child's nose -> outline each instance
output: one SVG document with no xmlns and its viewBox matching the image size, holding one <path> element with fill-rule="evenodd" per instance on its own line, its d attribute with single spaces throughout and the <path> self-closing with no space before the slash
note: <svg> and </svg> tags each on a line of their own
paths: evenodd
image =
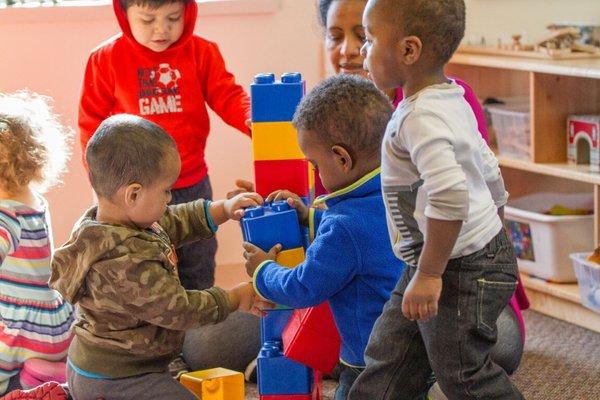
<svg viewBox="0 0 600 400">
<path fill-rule="evenodd" d="M 168 22 L 158 22 L 155 26 L 155 33 L 161 34 L 165 33 L 169 31 L 169 26 Z"/>
<path fill-rule="evenodd" d="M 360 50 L 360 52 L 361 56 L 366 58 L 367 54 L 367 47 L 368 43 L 366 41 L 362 46 Z"/>
</svg>

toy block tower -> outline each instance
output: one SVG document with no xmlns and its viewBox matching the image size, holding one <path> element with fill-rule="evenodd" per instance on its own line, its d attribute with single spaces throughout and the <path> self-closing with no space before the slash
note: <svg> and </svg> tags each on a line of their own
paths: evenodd
<svg viewBox="0 0 600 400">
<path fill-rule="evenodd" d="M 252 116 L 252 140 L 256 191 L 263 196 L 266 196 L 276 189 L 287 189 L 297 194 L 301 197 L 311 197 L 310 189 L 314 187 L 314 171 L 306 160 L 298 144 L 296 129 L 292 125 L 293 114 L 305 92 L 305 84 L 300 73 L 286 73 L 281 76 L 281 81 L 275 81 L 275 74 L 260 74 L 256 76 L 254 82 L 251 86 Z"/>
<path fill-rule="evenodd" d="M 252 110 L 252 140 L 256 191 L 264 197 L 277 189 L 287 189 L 301 197 L 309 205 L 316 195 L 324 192 L 318 174 L 306 159 L 298 144 L 297 132 L 292 123 L 294 113 L 305 92 L 305 83 L 299 73 L 285 73 L 276 83 L 274 74 L 258 74 L 251 86 Z M 318 334 L 307 335 L 307 326 L 314 326 L 305 321 L 323 313 L 307 312 L 295 319 L 298 323 L 287 329 L 295 356 L 301 353 L 300 363 L 284 355 L 283 330 L 298 311 L 285 306 L 278 306 L 276 310 L 266 310 L 267 314 L 261 321 L 261 340 L 263 345 L 257 361 L 258 367 L 258 383 L 260 398 L 264 400 L 291 399 L 320 400 L 320 372 L 311 370 L 312 364 L 321 367 L 324 363 L 328 373 L 331 362 L 318 363 L 323 354 L 315 354 L 311 357 L 302 357 L 304 352 L 320 351 L 328 346 L 319 346 L 321 338 Z M 284 200 L 246 210 L 241 222 L 244 240 L 268 252 L 277 242 L 283 246 L 275 261 L 280 265 L 292 268 L 300 264 L 305 258 L 305 249 L 308 245 L 307 229 L 299 226 L 296 212 Z M 326 326 L 333 326 L 337 333 L 330 310 L 327 305 L 329 322 Z M 333 350 L 336 363 L 339 356 L 339 341 Z M 301 364 L 306 360 L 310 360 L 311 364 Z"/>
</svg>

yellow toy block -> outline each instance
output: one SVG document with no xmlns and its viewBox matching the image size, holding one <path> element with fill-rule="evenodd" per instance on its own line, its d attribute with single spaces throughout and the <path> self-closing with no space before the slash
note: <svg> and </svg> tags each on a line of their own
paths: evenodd
<svg viewBox="0 0 600 400">
<path fill-rule="evenodd" d="M 244 400 L 245 393 L 244 390 L 244 375 L 239 372 L 230 370 L 223 368 L 215 368 L 205 370 L 182 374 L 180 378 L 180 383 L 191 391 L 200 399 L 205 400 Z"/>
<path fill-rule="evenodd" d="M 316 183 L 315 180 L 315 175 L 316 171 L 313 164 L 309 162 L 308 163 L 308 174 L 309 196 L 309 202 L 312 203 L 312 202 L 315 198 L 315 187 Z"/>
<path fill-rule="evenodd" d="M 293 268 L 300 264 L 305 258 L 304 247 L 297 247 L 299 248 L 290 249 L 282 251 L 277 254 L 276 262 L 280 265 L 290 268 Z"/>
<path fill-rule="evenodd" d="M 253 157 L 255 161 L 264 160 L 275 160 L 304 159 L 305 157 L 300 149 L 297 138 L 297 132 L 291 122 L 256 122 L 252 124 L 252 135 Z"/>
</svg>

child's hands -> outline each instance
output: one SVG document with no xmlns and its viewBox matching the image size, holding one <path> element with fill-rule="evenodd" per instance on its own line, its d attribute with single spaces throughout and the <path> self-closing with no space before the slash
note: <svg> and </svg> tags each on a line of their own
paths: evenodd
<svg viewBox="0 0 600 400">
<path fill-rule="evenodd" d="M 278 190 L 268 195 L 265 201 L 269 202 L 281 200 L 285 200 L 292 208 L 296 209 L 298 216 L 299 222 L 303 225 L 308 225 L 309 211 L 309 207 L 305 205 L 301 198 L 296 194 L 287 190 Z"/>
<path fill-rule="evenodd" d="M 425 322 L 437 315 L 438 311 L 438 304 L 442 288 L 442 280 L 441 276 L 429 275 L 417 270 L 406 289 L 404 295 L 402 303 L 402 311 L 405 317 L 412 321 L 416 320 L 420 322 Z"/>
<path fill-rule="evenodd" d="M 244 215 L 244 208 L 251 207 L 255 207 L 260 205 L 264 202 L 262 198 L 259 194 L 252 192 L 245 192 L 236 195 L 229 199 L 224 201 L 223 209 L 226 217 L 229 219 L 240 220 Z"/>
<path fill-rule="evenodd" d="M 245 251 L 244 251 L 243 255 L 246 260 L 245 265 L 248 275 L 252 277 L 255 271 L 259 265 L 263 262 L 267 260 L 271 260 L 275 261 L 278 253 L 280 252 L 282 247 L 281 244 L 277 244 L 271 248 L 268 254 L 258 247 L 245 241 L 242 245 Z"/>
<path fill-rule="evenodd" d="M 263 310 L 267 309 L 274 308 L 275 304 L 257 295 L 251 282 L 245 282 L 237 285 L 228 291 L 229 301 L 232 312 L 233 311 L 237 310 L 251 313 L 260 317 L 267 315 Z"/>
<path fill-rule="evenodd" d="M 276 308 L 276 304 L 267 300 L 262 298 L 261 296 L 257 295 L 251 310 L 251 313 L 260 317 L 264 317 L 268 314 L 264 310 Z"/>
<path fill-rule="evenodd" d="M 256 294 L 251 282 L 245 282 L 237 285 L 228 291 L 229 301 L 232 311 L 239 310 L 239 311 L 250 312 L 253 306 L 255 300 Z"/>
<path fill-rule="evenodd" d="M 255 191 L 253 183 L 249 181 L 242 179 L 238 179 L 235 181 L 236 187 L 237 188 L 227 193 L 226 198 L 230 199 L 237 195 L 241 193 L 249 192 L 253 192 Z"/>
</svg>

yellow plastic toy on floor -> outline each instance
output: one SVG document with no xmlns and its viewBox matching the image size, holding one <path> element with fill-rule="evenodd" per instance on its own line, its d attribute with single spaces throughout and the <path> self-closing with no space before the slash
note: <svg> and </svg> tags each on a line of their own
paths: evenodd
<svg viewBox="0 0 600 400">
<path fill-rule="evenodd" d="M 240 372 L 235 371 L 223 368 L 214 368 L 183 374 L 180 378 L 180 383 L 193 392 L 199 399 L 206 400 L 244 400 L 245 393 L 244 390 L 244 375 Z"/>
</svg>

